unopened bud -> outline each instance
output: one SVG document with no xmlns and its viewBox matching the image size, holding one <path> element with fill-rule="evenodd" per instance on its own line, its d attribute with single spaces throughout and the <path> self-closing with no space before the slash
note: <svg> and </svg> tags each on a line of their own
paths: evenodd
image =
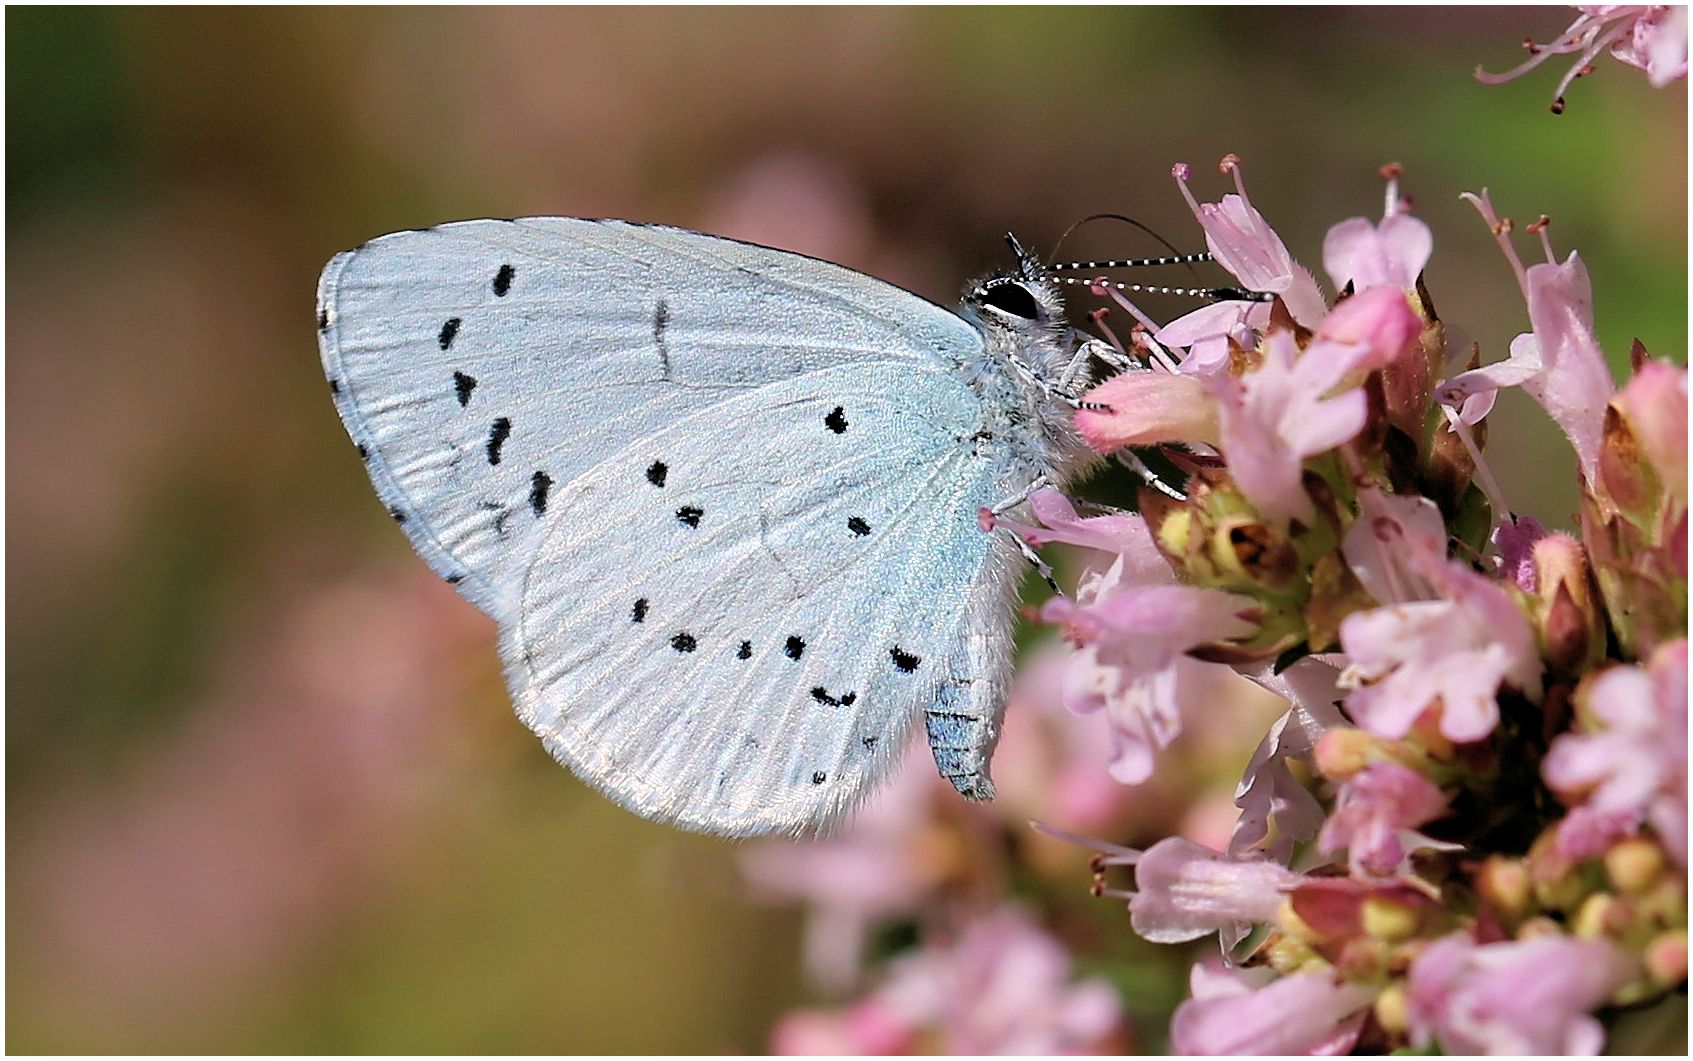
<svg viewBox="0 0 1693 1061">
<path fill-rule="evenodd" d="M 1581 543 L 1566 533 L 1552 533 L 1541 538 L 1533 545 L 1532 560 L 1535 570 L 1536 610 L 1543 655 L 1553 673 L 1573 676 L 1588 669 L 1602 658 L 1605 648 L 1605 627 L 1586 553 Z"/>
<path fill-rule="evenodd" d="M 1528 869 L 1520 860 L 1494 854 L 1485 861 L 1476 876 L 1475 883 L 1478 894 L 1504 919 L 1514 922 L 1527 914 L 1533 895 L 1533 886 Z"/>
<path fill-rule="evenodd" d="M 1389 1035 L 1402 1035 L 1409 1029 L 1408 1002 L 1403 984 L 1396 982 L 1388 985 L 1378 996 L 1374 1005 L 1374 1014 L 1377 1021 Z"/>
<path fill-rule="evenodd" d="M 1631 838 L 1617 843 L 1605 854 L 1604 861 L 1607 875 L 1616 888 L 1627 894 L 1641 894 L 1648 890 L 1659 878 L 1665 867 L 1663 850 L 1653 841 L 1643 838 Z"/>
<path fill-rule="evenodd" d="M 1577 911 L 1572 927 L 1574 935 L 1585 938 L 1615 937 L 1621 934 L 1634 919 L 1633 912 L 1626 903 L 1609 893 L 1599 892 L 1588 896 Z"/>
<path fill-rule="evenodd" d="M 1665 932 L 1649 942 L 1643 954 L 1643 961 L 1648 974 L 1658 983 L 1668 985 L 1680 983 L 1686 979 L 1688 971 L 1688 941 L 1686 928 Z"/>
<path fill-rule="evenodd" d="M 1366 934 L 1377 939 L 1393 941 L 1402 940 L 1414 935 L 1421 921 L 1416 911 L 1404 905 L 1379 896 L 1373 896 L 1363 903 L 1361 915 L 1363 929 Z"/>
<path fill-rule="evenodd" d="M 1374 761 L 1379 742 L 1373 735 L 1361 729 L 1339 726 L 1325 731 L 1319 739 L 1314 750 L 1315 763 L 1319 772 L 1327 779 L 1338 782 L 1347 780 Z"/>
</svg>

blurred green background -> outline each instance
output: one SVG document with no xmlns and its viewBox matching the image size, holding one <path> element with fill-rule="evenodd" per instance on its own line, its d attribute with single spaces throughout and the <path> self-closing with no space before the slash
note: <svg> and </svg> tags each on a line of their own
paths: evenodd
<svg viewBox="0 0 1693 1061">
<path fill-rule="evenodd" d="M 1427 280 L 1440 312 L 1498 358 L 1527 319 L 1509 270 L 1459 191 L 1490 188 L 1500 209 L 1524 222 L 1546 212 L 1559 253 L 1578 246 L 1593 275 L 1599 336 L 1617 365 L 1636 335 L 1656 354 L 1686 360 L 1686 83 L 1661 91 L 1607 57 L 1556 119 L 1545 110 L 1560 68 L 1490 90 L 1470 74 L 1514 64 L 1522 36 L 1552 37 L 1573 17 L 1567 9 L 415 10 L 7 9 L 7 918 L 8 1046 L 12 1051 L 759 1051 L 772 1015 L 809 997 L 798 978 L 797 915 L 743 899 L 730 845 L 645 824 L 611 806 L 557 768 L 508 710 L 487 621 L 426 572 L 381 510 L 330 405 L 313 342 L 314 279 L 331 253 L 390 230 L 482 215 L 624 216 L 701 228 L 832 258 L 949 302 L 969 276 L 1002 263 L 1005 229 L 1044 251 L 1070 223 L 1095 210 L 1129 213 L 1188 250 L 1201 242 L 1168 174 L 1173 161 L 1192 162 L 1201 199 L 1227 190 L 1213 163 L 1240 154 L 1254 202 L 1314 270 L 1328 224 L 1381 211 L 1380 164 L 1396 160 L 1437 243 Z M 1576 498 L 1567 446 L 1528 402 L 1512 399 L 1495 415 L 1490 454 L 1517 508 L 1565 524 Z M 1098 225 L 1066 244 L 1078 256 L 1158 252 L 1131 228 Z M 1147 299 L 1155 316 L 1188 308 Z"/>
</svg>

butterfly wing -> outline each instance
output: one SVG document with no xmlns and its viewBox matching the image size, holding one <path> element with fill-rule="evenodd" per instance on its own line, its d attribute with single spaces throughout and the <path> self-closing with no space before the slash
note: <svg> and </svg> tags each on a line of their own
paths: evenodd
<svg viewBox="0 0 1693 1061">
<path fill-rule="evenodd" d="M 802 830 L 839 815 L 885 770 L 918 710 L 970 679 L 968 616 L 986 573 L 993 591 L 1006 584 L 973 513 L 998 498 L 985 462 L 970 458 L 980 401 L 956 369 L 982 358 L 980 334 L 952 313 L 887 284 L 824 262 L 680 230 L 613 222 L 547 218 L 463 223 L 383 237 L 331 261 L 319 286 L 320 347 L 339 409 L 382 498 L 430 565 L 497 621 L 518 713 L 579 774 L 643 816 L 728 835 Z"/>
</svg>

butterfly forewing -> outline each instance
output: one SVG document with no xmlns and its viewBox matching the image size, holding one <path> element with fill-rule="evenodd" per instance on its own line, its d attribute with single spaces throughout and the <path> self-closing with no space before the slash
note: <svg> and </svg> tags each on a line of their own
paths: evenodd
<svg viewBox="0 0 1693 1061">
<path fill-rule="evenodd" d="M 972 513 L 995 500 L 990 473 L 963 458 L 980 402 L 956 369 L 981 360 L 981 335 L 955 315 L 893 286 L 823 262 L 677 229 L 559 218 L 458 223 L 381 238 L 332 260 L 319 285 L 320 344 L 337 405 L 382 498 L 428 563 L 500 623 L 509 678 L 523 719 L 579 774 L 644 816 L 726 834 L 803 830 L 837 816 L 882 772 L 965 642 L 966 605 L 989 550 Z"/>
</svg>

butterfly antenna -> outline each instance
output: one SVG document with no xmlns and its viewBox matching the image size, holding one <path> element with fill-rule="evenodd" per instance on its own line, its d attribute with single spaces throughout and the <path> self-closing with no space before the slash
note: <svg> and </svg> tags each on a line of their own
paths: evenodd
<svg viewBox="0 0 1693 1061">
<path fill-rule="evenodd" d="M 1052 255 L 1053 259 L 1058 259 L 1061 247 L 1071 234 L 1083 224 L 1099 220 L 1114 220 L 1134 226 L 1150 236 L 1170 252 L 1170 256 L 1150 258 L 1126 259 L 1103 262 L 1079 262 L 1050 266 L 1055 271 L 1181 264 L 1188 266 L 1191 273 L 1193 264 L 1213 261 L 1210 253 L 1184 254 L 1160 234 L 1140 221 L 1125 215 L 1107 212 L 1089 215 L 1071 225 L 1061 236 L 1054 248 Z"/>
<path fill-rule="evenodd" d="M 1127 293 L 1145 293 L 1196 298 L 1219 302 L 1230 301 L 1269 302 L 1274 301 L 1275 295 L 1269 292 L 1256 292 L 1236 287 L 1213 287 L 1209 288 L 1135 284 L 1077 277 L 1055 277 L 1058 282 L 1071 285 L 1106 286 Z"/>
</svg>

